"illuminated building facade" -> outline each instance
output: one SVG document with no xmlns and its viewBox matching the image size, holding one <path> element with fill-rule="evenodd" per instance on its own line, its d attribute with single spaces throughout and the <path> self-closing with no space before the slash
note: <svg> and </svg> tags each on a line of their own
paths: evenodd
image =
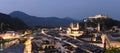
<svg viewBox="0 0 120 53">
<path fill-rule="evenodd" d="M 67 33 L 67 35 L 74 36 L 74 37 L 81 36 L 83 33 L 84 32 L 79 30 L 80 28 L 78 27 L 80 27 L 78 23 L 76 24 L 71 23 L 70 26 L 70 28 L 68 28 Z"/>
</svg>

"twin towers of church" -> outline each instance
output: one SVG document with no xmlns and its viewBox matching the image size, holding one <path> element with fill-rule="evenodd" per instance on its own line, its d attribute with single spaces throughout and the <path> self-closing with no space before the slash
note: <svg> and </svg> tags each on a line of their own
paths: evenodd
<svg viewBox="0 0 120 53">
<path fill-rule="evenodd" d="M 75 24 L 71 23 L 70 26 L 71 29 L 77 31 L 78 31 L 80 27 L 79 24 L 80 23 Z"/>
<path fill-rule="evenodd" d="M 76 38 L 76 37 L 80 36 L 85 32 L 81 31 L 80 32 L 80 28 L 79 23 L 77 23 L 75 24 L 71 23 L 69 28 L 67 30 L 67 35 L 73 36 L 75 40 Z M 100 32 L 100 24 L 98 23 L 97 31 Z"/>
<path fill-rule="evenodd" d="M 75 36 L 81 36 L 83 33 L 83 31 L 80 31 L 79 28 L 80 28 L 79 23 L 75 24 L 71 23 L 70 26 L 67 31 L 67 35 L 73 36 L 77 37 Z"/>
</svg>

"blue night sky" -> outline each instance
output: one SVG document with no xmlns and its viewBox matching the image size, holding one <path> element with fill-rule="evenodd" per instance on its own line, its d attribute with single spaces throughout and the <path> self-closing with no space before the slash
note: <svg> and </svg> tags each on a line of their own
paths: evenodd
<svg viewBox="0 0 120 53">
<path fill-rule="evenodd" d="M 53 16 L 62 18 L 65 17 L 70 17 L 76 19 L 80 19 L 78 20 L 85 18 L 89 16 L 93 16 L 97 14 L 105 14 L 112 18 L 117 19 L 119 19 L 120 21 L 119 16 L 120 18 L 120 0 L 0 0 L 0 12 L 8 14 L 11 12 L 16 11 L 21 11 L 26 13 L 30 15 L 42 17 L 49 17 Z"/>
</svg>

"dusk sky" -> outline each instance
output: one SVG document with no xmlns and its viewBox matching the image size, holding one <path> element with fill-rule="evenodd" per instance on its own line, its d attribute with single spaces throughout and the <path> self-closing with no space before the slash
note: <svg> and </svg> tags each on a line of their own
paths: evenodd
<svg viewBox="0 0 120 53">
<path fill-rule="evenodd" d="M 9 14 L 10 12 L 17 11 L 21 11 L 26 13 L 30 15 L 41 17 L 52 17 L 50 16 L 54 17 L 53 16 L 62 18 L 66 17 L 70 17 L 75 19 L 79 19 L 79 20 L 87 17 L 96 15 L 97 14 L 105 14 L 112 18 L 117 19 L 119 19 L 120 21 L 120 0 L 0 0 L 0 12 L 3 13 Z"/>
</svg>

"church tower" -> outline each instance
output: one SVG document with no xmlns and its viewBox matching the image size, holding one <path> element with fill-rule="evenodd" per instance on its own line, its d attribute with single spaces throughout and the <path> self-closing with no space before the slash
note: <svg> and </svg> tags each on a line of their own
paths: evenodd
<svg viewBox="0 0 120 53">
<path fill-rule="evenodd" d="M 78 23 L 76 24 L 71 23 L 70 27 L 71 27 L 72 30 L 79 30 L 79 24 Z"/>
<path fill-rule="evenodd" d="M 98 23 L 98 27 L 97 28 L 98 32 L 100 32 L 100 23 Z"/>
</svg>

